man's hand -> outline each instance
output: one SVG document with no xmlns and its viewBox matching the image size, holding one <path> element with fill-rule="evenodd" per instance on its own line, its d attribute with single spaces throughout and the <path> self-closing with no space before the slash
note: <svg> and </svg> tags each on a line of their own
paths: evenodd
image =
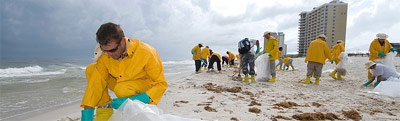
<svg viewBox="0 0 400 121">
<path fill-rule="evenodd" d="M 134 100 L 138 100 L 142 102 L 147 104 L 148 103 L 150 102 L 150 98 L 146 93 L 142 93 L 131 97 L 129 97 L 129 99 Z M 114 109 L 118 109 L 121 105 L 122 103 L 126 101 L 127 98 L 128 100 L 128 97 L 123 97 L 121 98 L 114 98 L 112 102 L 110 102 L 110 104 Z"/>
<path fill-rule="evenodd" d="M 94 116 L 94 108 L 88 108 L 90 109 L 85 109 L 81 111 L 81 121 L 92 121 Z"/>
<path fill-rule="evenodd" d="M 391 48 L 390 51 L 394 52 L 398 52 L 398 49 L 394 48 Z"/>
<path fill-rule="evenodd" d="M 381 52 L 377 52 L 379 53 L 377 54 L 383 58 L 387 55 Z"/>
</svg>

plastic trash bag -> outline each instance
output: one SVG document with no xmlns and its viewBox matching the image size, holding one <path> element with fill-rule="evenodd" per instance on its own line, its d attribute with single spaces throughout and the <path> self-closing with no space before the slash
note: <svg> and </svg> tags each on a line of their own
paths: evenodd
<svg viewBox="0 0 400 121">
<path fill-rule="evenodd" d="M 337 73 L 341 75 L 345 76 L 347 72 L 346 66 L 351 62 L 349 58 L 347 53 L 343 52 L 341 54 L 340 52 L 339 58 L 341 61 L 337 64 L 336 69 Z"/>
<path fill-rule="evenodd" d="M 263 54 L 258 57 L 257 58 L 255 61 L 255 70 L 257 74 L 256 77 L 256 81 L 269 81 L 267 80 L 271 79 L 270 69 L 269 58 L 268 54 Z"/>
<path fill-rule="evenodd" d="M 394 59 L 397 54 L 397 52 L 390 52 L 388 53 L 387 53 L 385 57 L 382 59 L 376 59 L 375 61 L 376 63 L 380 63 L 385 65 L 391 68 L 396 70 L 394 64 Z"/>
<path fill-rule="evenodd" d="M 389 79 L 385 81 L 381 81 L 373 90 L 372 92 L 378 94 L 384 95 L 392 97 L 400 97 L 400 78 L 396 78 L 390 77 Z"/>
<path fill-rule="evenodd" d="M 110 118 L 110 121 L 203 121 L 198 119 L 185 118 L 168 114 L 163 114 L 163 111 L 156 106 L 157 105 L 145 104 L 137 100 L 131 101 L 133 100 L 128 99 L 116 110 L 118 111 L 114 111 L 114 115 Z"/>
</svg>

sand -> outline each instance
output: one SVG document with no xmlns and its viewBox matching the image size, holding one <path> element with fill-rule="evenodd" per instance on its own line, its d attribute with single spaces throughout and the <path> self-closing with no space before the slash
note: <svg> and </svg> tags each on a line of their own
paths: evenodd
<svg viewBox="0 0 400 121">
<path fill-rule="evenodd" d="M 163 97 L 158 105 L 165 113 L 183 117 L 210 120 L 216 120 L 225 121 L 230 120 L 251 121 L 274 120 L 316 119 L 367 120 L 400 120 L 400 98 L 395 98 L 369 93 L 374 87 L 360 87 L 366 80 L 367 72 L 363 65 L 369 59 L 366 57 L 351 57 L 352 64 L 348 66 L 346 80 L 334 80 L 328 76 L 329 72 L 335 66 L 328 63 L 324 66 L 322 75 L 320 85 L 308 84 L 302 84 L 297 82 L 305 79 L 306 69 L 306 65 L 303 58 L 294 58 L 295 71 L 277 71 L 277 79 L 275 83 L 266 82 L 246 83 L 239 81 L 234 81 L 231 76 L 234 74 L 234 68 L 228 68 L 224 67 L 221 74 L 214 72 L 203 72 L 199 74 L 190 73 L 172 80 L 168 80 L 169 86 Z M 39 115 L 27 120 L 63 120 L 68 121 L 67 117 L 78 120 L 80 112 L 79 104 L 75 104 L 76 107 L 65 107 L 46 113 Z M 400 61 L 395 62 L 396 70 L 400 72 Z M 58 115 L 54 115 L 58 112 L 64 112 L 63 116 Z M 398 56 L 395 60 L 400 60 Z M 312 77 L 312 81 L 316 80 Z"/>
</svg>

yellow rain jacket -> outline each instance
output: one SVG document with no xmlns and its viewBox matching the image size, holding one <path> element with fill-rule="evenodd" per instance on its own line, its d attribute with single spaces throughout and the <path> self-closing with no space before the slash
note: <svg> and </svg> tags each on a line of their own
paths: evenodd
<svg viewBox="0 0 400 121">
<path fill-rule="evenodd" d="M 210 53 L 209 48 L 203 48 L 201 52 L 202 58 L 202 59 L 206 59 L 207 61 L 208 57 L 209 55 L 210 57 Z"/>
<path fill-rule="evenodd" d="M 284 64 L 287 64 L 288 61 L 292 59 L 293 58 L 288 57 L 286 58 L 284 58 L 283 61 Z"/>
<path fill-rule="evenodd" d="M 380 44 L 378 40 L 379 39 L 374 39 L 371 43 L 369 49 L 370 53 L 369 60 L 371 61 L 375 61 L 377 59 L 382 59 L 380 58 L 382 57 L 378 56 L 378 52 L 381 52 L 385 54 L 389 53 L 390 49 L 393 48 L 391 44 L 390 44 L 388 40 L 385 40 L 384 44 L 382 47 Z"/>
<path fill-rule="evenodd" d="M 236 57 L 239 61 L 240 59 L 240 54 L 236 54 Z"/>
<path fill-rule="evenodd" d="M 219 58 L 220 62 L 222 62 L 222 60 L 220 54 L 219 54 L 215 52 L 212 52 L 214 53 L 210 56 L 215 55 Z"/>
<path fill-rule="evenodd" d="M 339 57 L 340 53 L 344 52 L 345 50 L 344 44 L 342 43 L 338 43 L 340 44 L 336 44 L 336 45 L 332 47 L 331 52 L 332 57 L 335 62 L 335 64 L 338 64 L 340 61 Z"/>
<path fill-rule="evenodd" d="M 266 41 L 264 48 L 265 47 L 264 51 L 265 53 L 269 53 L 271 56 L 270 55 L 269 60 L 275 60 L 279 58 L 278 51 L 279 51 L 278 48 L 278 42 L 276 38 L 272 36 Z"/>
<path fill-rule="evenodd" d="M 228 51 L 229 57 L 230 60 L 228 61 L 231 61 L 235 59 L 235 56 L 232 52 Z"/>
<path fill-rule="evenodd" d="M 200 49 L 199 45 L 197 45 L 192 49 L 193 55 L 193 60 L 201 60 L 201 47 Z"/>
<path fill-rule="evenodd" d="M 150 104 L 158 104 L 167 87 L 167 83 L 165 77 L 164 78 L 163 66 L 156 49 L 151 46 L 136 39 L 132 39 L 124 38 L 127 44 L 127 48 L 126 50 L 127 56 L 120 60 L 116 60 L 104 53 L 98 58 L 97 62 L 89 65 L 86 70 L 86 75 L 88 83 L 87 87 L 85 91 L 81 105 L 81 107 L 88 106 L 93 107 L 106 105 L 112 101 L 108 93 L 108 89 L 113 90 L 117 97 L 130 97 L 141 93 L 145 93 L 151 98 Z"/>
<path fill-rule="evenodd" d="M 282 52 L 278 50 L 278 54 L 277 55 L 279 59 L 281 56 L 281 54 Z"/>
<path fill-rule="evenodd" d="M 325 64 L 325 60 L 328 58 L 330 62 L 332 60 L 330 52 L 328 46 L 325 41 L 322 41 L 324 40 L 318 38 L 318 39 L 315 40 L 311 42 L 308 48 L 306 58 L 305 60 L 308 61 L 315 62 L 323 64 Z"/>
</svg>

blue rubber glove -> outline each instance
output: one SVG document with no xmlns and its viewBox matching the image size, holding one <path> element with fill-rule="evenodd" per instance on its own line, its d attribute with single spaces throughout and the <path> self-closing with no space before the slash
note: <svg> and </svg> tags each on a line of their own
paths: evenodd
<svg viewBox="0 0 400 121">
<path fill-rule="evenodd" d="M 383 58 L 387 55 L 381 52 L 377 52 L 379 53 L 377 54 Z"/>
<path fill-rule="evenodd" d="M 260 46 L 257 46 L 256 53 L 257 55 L 260 51 Z"/>
<path fill-rule="evenodd" d="M 334 62 L 334 60 L 331 60 L 331 64 L 335 63 Z"/>
<path fill-rule="evenodd" d="M 150 98 L 146 93 L 142 93 L 128 98 L 132 100 L 138 100 L 142 102 L 147 104 L 148 103 L 150 102 Z M 115 109 L 118 109 L 121 105 L 122 103 L 126 101 L 126 99 L 128 99 L 127 97 L 122 97 L 124 98 L 114 98 L 112 102 L 108 103 Z"/>
<path fill-rule="evenodd" d="M 374 86 L 374 88 L 378 85 L 380 85 L 378 84 L 382 81 L 376 81 L 373 86 Z"/>
<path fill-rule="evenodd" d="M 194 54 L 193 50 L 192 52 L 191 50 L 192 56 Z"/>
<path fill-rule="evenodd" d="M 81 111 L 81 121 L 93 121 L 94 113 L 94 108 L 92 109 L 86 109 Z"/>
<path fill-rule="evenodd" d="M 362 85 L 365 87 L 366 87 L 371 83 L 373 82 L 371 81 L 369 81 L 364 84 Z"/>
<path fill-rule="evenodd" d="M 391 48 L 390 51 L 394 52 L 398 52 L 398 49 L 394 48 Z"/>
</svg>

